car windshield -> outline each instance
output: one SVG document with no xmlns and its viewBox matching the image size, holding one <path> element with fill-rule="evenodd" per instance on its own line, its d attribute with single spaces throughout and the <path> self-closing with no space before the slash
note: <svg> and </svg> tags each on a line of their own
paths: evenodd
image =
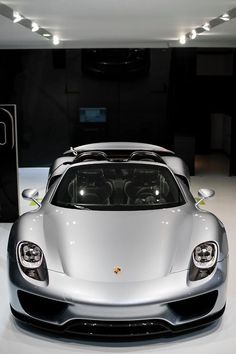
<svg viewBox="0 0 236 354">
<path fill-rule="evenodd" d="M 173 207 L 184 204 L 184 198 L 173 176 L 166 166 L 146 163 L 129 163 L 112 162 L 110 163 L 103 163 L 83 164 L 74 166 L 68 169 L 61 181 L 52 199 L 52 204 L 58 206 L 70 208 L 102 210 L 144 210 Z"/>
</svg>

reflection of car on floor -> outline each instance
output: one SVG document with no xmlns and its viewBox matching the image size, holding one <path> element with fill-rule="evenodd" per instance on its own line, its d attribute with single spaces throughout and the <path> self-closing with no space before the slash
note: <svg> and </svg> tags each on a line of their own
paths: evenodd
<svg viewBox="0 0 236 354">
<path fill-rule="evenodd" d="M 151 145 L 134 143 L 101 143 L 81 146 L 68 151 L 54 162 L 50 170 L 46 195 L 37 209 L 22 215 L 12 228 L 8 248 L 11 310 L 15 317 L 26 322 L 49 329 L 96 337 L 133 338 L 179 331 L 200 326 L 215 320 L 223 314 L 225 308 L 228 248 L 226 234 L 223 224 L 212 214 L 199 208 L 190 192 L 188 171 L 183 161 L 166 149 Z M 35 200 L 38 191 L 25 189 L 22 196 Z M 200 189 L 200 201 L 211 196 L 215 193 L 208 189 Z"/>
</svg>

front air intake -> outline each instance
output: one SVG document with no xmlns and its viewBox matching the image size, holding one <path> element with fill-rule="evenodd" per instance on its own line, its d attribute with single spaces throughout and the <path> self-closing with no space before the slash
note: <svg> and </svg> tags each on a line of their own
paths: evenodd
<svg viewBox="0 0 236 354">
<path fill-rule="evenodd" d="M 178 316 L 179 316 L 181 320 L 186 320 L 190 318 L 198 317 L 206 315 L 212 310 L 216 302 L 218 295 L 218 291 L 214 291 L 198 296 L 192 297 L 187 299 L 174 302 L 173 302 L 168 305 L 171 310 Z"/>
<path fill-rule="evenodd" d="M 59 301 L 52 300 L 44 297 L 38 296 L 19 290 L 18 293 L 18 297 L 22 307 L 26 313 L 33 317 L 35 317 L 39 318 L 43 320 L 52 320 L 57 318 L 61 315 L 60 314 L 64 312 L 68 305 L 69 304 Z"/>
</svg>

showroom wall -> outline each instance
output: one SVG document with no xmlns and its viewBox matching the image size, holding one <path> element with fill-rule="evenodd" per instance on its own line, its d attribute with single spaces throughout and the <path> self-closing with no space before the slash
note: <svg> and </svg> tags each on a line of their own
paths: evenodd
<svg viewBox="0 0 236 354">
<path fill-rule="evenodd" d="M 145 74 L 129 77 L 100 77 L 87 74 L 82 68 L 83 50 L 76 49 L 60 50 L 0 50 L 0 74 L 1 80 L 0 91 L 1 103 L 16 103 L 18 112 L 19 157 L 21 166 L 48 166 L 52 160 L 70 146 L 97 141 L 127 140 L 148 142 L 173 148 L 188 160 L 195 153 L 205 153 L 211 150 L 211 128 L 212 114 L 223 114 L 232 117 L 231 131 L 232 153 L 231 173 L 236 175 L 236 158 L 233 158 L 236 151 L 232 137 L 236 134 L 234 97 L 235 87 L 235 51 L 231 49 L 210 49 L 183 48 L 179 49 L 150 49 L 150 68 Z M 104 124 L 86 125 L 80 123 L 80 107 L 104 107 L 106 111 L 106 120 Z M 184 146 L 180 141 L 185 141 Z"/>
<path fill-rule="evenodd" d="M 150 57 L 150 67 L 148 71 L 145 75 L 135 75 L 132 77 L 116 77 L 107 75 L 106 78 L 86 75 L 81 71 L 81 51 L 67 53 L 67 89 L 70 118 L 70 122 L 74 121 L 73 127 L 78 127 L 74 133 L 74 141 L 76 145 L 81 141 L 84 143 L 96 140 L 133 140 L 153 143 L 168 144 L 170 133 L 168 130 L 167 111 L 167 105 L 170 63 L 171 52 L 167 50 L 151 50 Z M 107 130 L 105 133 L 97 131 L 93 133 L 84 131 L 82 127 L 78 128 L 79 114 L 79 107 L 97 107 L 107 107 Z"/>
</svg>

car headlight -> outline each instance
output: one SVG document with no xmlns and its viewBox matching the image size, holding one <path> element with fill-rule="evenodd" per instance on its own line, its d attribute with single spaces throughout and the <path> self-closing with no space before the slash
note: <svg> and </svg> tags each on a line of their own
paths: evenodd
<svg viewBox="0 0 236 354">
<path fill-rule="evenodd" d="M 38 280 L 43 281 L 47 279 L 47 273 L 46 264 L 43 253 L 40 247 L 37 245 L 31 242 L 24 241 L 19 244 L 18 249 L 18 258 L 22 271 L 28 276 L 36 280 Z"/>
<path fill-rule="evenodd" d="M 194 265 L 198 268 L 202 269 L 206 269 L 210 268 L 214 266 L 217 260 L 217 247 L 215 243 L 213 242 L 208 242 L 198 245 L 194 250 L 193 255 L 193 259 Z"/>
<path fill-rule="evenodd" d="M 190 266 L 189 277 L 190 280 L 193 281 L 199 280 L 204 278 L 211 274 L 214 269 L 217 262 L 218 254 L 218 247 L 216 243 L 211 241 L 207 242 L 205 242 L 200 244 L 196 246 L 192 254 L 192 258 Z"/>
<path fill-rule="evenodd" d="M 43 253 L 40 247 L 33 243 L 26 242 L 22 242 L 19 246 L 19 259 L 22 266 L 28 268 L 34 269 L 40 267 L 42 263 L 43 257 Z"/>
</svg>

